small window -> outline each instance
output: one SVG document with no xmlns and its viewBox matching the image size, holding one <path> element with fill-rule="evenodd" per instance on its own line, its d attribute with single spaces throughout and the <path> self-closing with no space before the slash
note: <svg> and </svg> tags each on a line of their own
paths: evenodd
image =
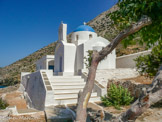
<svg viewBox="0 0 162 122">
<path fill-rule="evenodd" d="M 79 36 L 77 34 L 76 36 L 76 41 L 80 40 L 79 39 Z"/>
<path fill-rule="evenodd" d="M 92 39 L 92 34 L 90 34 L 89 37 L 89 39 Z"/>
</svg>

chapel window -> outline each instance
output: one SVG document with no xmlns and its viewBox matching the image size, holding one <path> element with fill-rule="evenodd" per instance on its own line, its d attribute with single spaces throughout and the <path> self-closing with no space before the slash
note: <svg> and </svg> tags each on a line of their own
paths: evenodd
<svg viewBox="0 0 162 122">
<path fill-rule="evenodd" d="M 89 39 L 92 39 L 92 34 L 90 34 L 89 37 Z"/>
<path fill-rule="evenodd" d="M 77 34 L 76 36 L 76 41 L 80 40 L 79 39 L 79 36 Z"/>
</svg>

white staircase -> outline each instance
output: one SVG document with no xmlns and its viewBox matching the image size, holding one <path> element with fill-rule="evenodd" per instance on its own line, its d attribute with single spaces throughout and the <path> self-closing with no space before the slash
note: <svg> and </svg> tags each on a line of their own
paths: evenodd
<svg viewBox="0 0 162 122">
<path fill-rule="evenodd" d="M 54 76 L 50 78 L 51 85 L 54 92 L 54 104 L 57 105 L 72 104 L 76 104 L 77 102 L 78 95 L 79 91 L 83 89 L 85 85 L 84 79 L 81 78 L 81 76 Z M 96 92 L 92 93 L 91 96 L 90 101 L 92 102 L 96 102 L 100 101 L 100 97 L 98 97 Z"/>
</svg>

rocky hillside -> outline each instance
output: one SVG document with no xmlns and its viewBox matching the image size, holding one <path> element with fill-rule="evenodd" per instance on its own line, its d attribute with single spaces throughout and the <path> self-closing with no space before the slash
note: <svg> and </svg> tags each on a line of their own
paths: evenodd
<svg viewBox="0 0 162 122">
<path fill-rule="evenodd" d="M 6 84 L 10 84 L 17 83 L 20 81 L 20 73 L 23 72 L 34 72 L 35 70 L 35 62 L 43 56 L 45 55 L 49 55 L 54 54 L 54 49 L 56 45 L 56 42 L 53 43 L 48 45 L 49 46 L 44 47 L 30 55 L 18 61 L 17 61 L 10 65 L 3 68 L 0 68 L 0 82 L 2 85 L 4 81 Z M 119 31 L 115 28 L 112 28 L 111 23 L 112 25 L 112 23 L 108 15 L 111 12 L 115 11 L 118 8 L 115 6 L 110 9 L 109 10 L 102 13 L 95 18 L 89 22 L 87 24 L 94 28 L 95 30 L 98 34 L 99 35 L 106 38 L 111 41 L 116 35 L 118 32 Z M 117 55 L 119 56 L 124 54 L 128 54 L 136 52 L 143 50 L 143 47 L 136 45 L 131 46 L 126 49 L 122 48 L 122 47 L 120 44 L 117 49 Z M 71 34 L 69 34 L 68 37 L 69 43 Z"/>
<path fill-rule="evenodd" d="M 118 29 L 112 26 L 112 22 L 109 16 L 109 14 L 117 10 L 118 9 L 117 6 L 113 6 L 112 8 L 107 11 L 104 12 L 99 15 L 95 18 L 89 22 L 87 24 L 94 28 L 95 30 L 98 34 L 98 35 L 103 37 L 109 40 L 110 41 L 112 41 L 119 32 Z M 116 50 L 117 56 L 125 55 L 134 53 L 139 52 L 145 50 L 145 48 L 144 47 L 137 44 L 135 45 L 131 45 L 126 48 L 128 49 L 123 48 L 122 44 L 119 44 Z"/>
<path fill-rule="evenodd" d="M 12 64 L 0 69 L 0 84 L 8 85 L 8 84 L 12 85 L 15 82 L 16 83 L 20 81 L 20 78 L 21 72 L 34 72 L 35 70 L 35 62 L 43 56 L 46 55 L 53 55 L 54 53 L 54 49 L 56 45 L 56 42 L 49 44 L 48 46 L 44 47 L 30 55 L 22 59 L 17 61 Z M 3 83 L 4 82 L 6 83 Z"/>
</svg>

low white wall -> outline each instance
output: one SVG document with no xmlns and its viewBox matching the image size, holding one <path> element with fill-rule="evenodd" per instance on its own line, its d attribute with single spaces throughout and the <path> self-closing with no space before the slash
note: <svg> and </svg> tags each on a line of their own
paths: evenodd
<svg viewBox="0 0 162 122">
<path fill-rule="evenodd" d="M 48 70 L 49 63 L 50 61 L 54 61 L 54 55 L 47 55 L 45 56 L 44 56 L 36 62 L 36 68 L 37 72 L 39 70 Z M 54 64 L 55 63 L 51 64 L 54 65 Z"/>
<path fill-rule="evenodd" d="M 31 74 L 31 72 L 21 72 L 21 80 L 22 82 L 22 78 L 23 76 Z"/>
<path fill-rule="evenodd" d="M 107 91 L 107 87 L 106 87 L 101 84 L 96 80 L 95 79 L 94 85 L 93 92 L 97 92 L 97 96 L 100 96 L 98 97 L 106 95 Z M 83 71 L 81 75 L 85 82 L 87 82 L 87 81 L 88 75 L 87 77 L 88 74 L 84 72 Z"/>
<path fill-rule="evenodd" d="M 128 55 L 121 56 L 116 58 L 116 68 L 135 68 L 136 66 L 134 59 L 135 59 L 139 56 L 142 55 L 146 55 L 151 53 L 151 50 L 147 50 L 149 51 L 145 51 L 141 52 Z"/>
<path fill-rule="evenodd" d="M 50 79 L 51 79 L 52 76 L 53 78 L 53 70 L 41 70 L 41 72 L 46 72 L 47 77 L 50 84 L 49 86 L 49 84 L 44 86 L 46 86 L 46 95 L 45 104 L 45 108 L 46 106 L 50 106 L 54 105 L 54 91 L 53 90 L 49 90 L 48 91 L 47 86 L 50 87 L 51 86 L 52 87 Z M 45 84 L 45 80 L 43 78 L 43 80 Z M 42 75 L 42 77 L 43 77 L 43 76 Z"/>
</svg>

